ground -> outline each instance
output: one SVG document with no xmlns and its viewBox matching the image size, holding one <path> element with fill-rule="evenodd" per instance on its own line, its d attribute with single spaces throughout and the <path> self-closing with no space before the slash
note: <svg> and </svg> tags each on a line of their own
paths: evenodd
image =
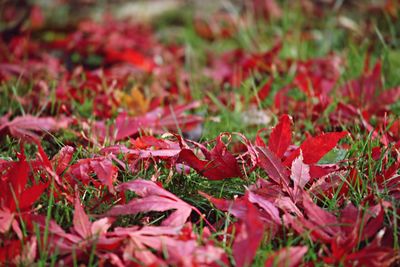
<svg viewBox="0 0 400 267">
<path fill-rule="evenodd" d="M 400 262 L 399 240 L 400 158 L 400 40 L 400 1 L 276 1 L 272 0 L 230 1 L 41 1 L 5 1 L 1 3 L 0 44 L 0 266 L 310 266 L 397 266 Z"/>
</svg>

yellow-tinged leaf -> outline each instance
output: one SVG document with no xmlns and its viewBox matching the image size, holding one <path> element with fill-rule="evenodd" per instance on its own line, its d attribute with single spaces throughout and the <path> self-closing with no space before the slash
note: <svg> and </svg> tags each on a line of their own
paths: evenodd
<svg viewBox="0 0 400 267">
<path fill-rule="evenodd" d="M 148 110 L 149 104 L 150 103 L 149 99 L 146 99 L 144 95 L 140 90 L 138 86 L 135 86 L 131 89 L 129 94 L 122 92 L 120 96 L 121 105 L 132 115 L 142 114 L 146 112 Z"/>
</svg>

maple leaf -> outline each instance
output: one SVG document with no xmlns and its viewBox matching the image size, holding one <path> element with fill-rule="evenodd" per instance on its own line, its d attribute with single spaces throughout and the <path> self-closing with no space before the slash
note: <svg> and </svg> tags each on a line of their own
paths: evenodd
<svg viewBox="0 0 400 267">
<path fill-rule="evenodd" d="M 398 252 L 393 249 L 389 247 L 384 247 L 376 241 L 371 244 L 365 248 L 359 251 L 347 255 L 343 261 L 349 266 L 355 265 L 377 267 L 388 267 L 396 265 L 396 262 L 398 262 L 399 258 Z M 323 260 L 328 263 L 331 262 L 328 257 Z M 333 262 L 337 262 L 337 260 Z"/>
<path fill-rule="evenodd" d="M 281 161 L 269 148 L 265 147 L 256 147 L 258 154 L 259 161 L 259 165 L 269 176 L 275 183 L 287 187 L 289 183 L 289 174 L 286 168 L 282 163 Z"/>
<path fill-rule="evenodd" d="M 291 117 L 285 114 L 280 117 L 278 125 L 275 127 L 271 133 L 270 138 L 268 144 L 269 149 L 273 152 L 280 158 L 282 158 L 287 149 L 291 143 L 291 139 L 292 135 L 291 130 Z"/>
<path fill-rule="evenodd" d="M 246 200 L 246 212 L 245 217 L 238 225 L 237 233 L 235 236 L 234 242 L 232 248 L 233 252 L 233 256 L 237 267 L 250 266 L 256 254 L 258 248 L 263 238 L 264 229 L 264 225 L 260 218 L 259 213 L 257 209 L 253 204 Z"/>
<path fill-rule="evenodd" d="M 384 259 L 385 262 L 393 262 L 396 258 L 393 253 L 393 249 L 389 247 L 383 247 L 379 244 L 383 234 L 384 207 L 390 207 L 391 203 L 385 202 L 366 208 L 364 213 L 361 209 L 354 207 L 350 202 L 342 211 L 338 217 L 316 205 L 306 193 L 303 197 L 304 215 L 294 220 L 291 215 L 285 214 L 283 219 L 286 226 L 290 226 L 299 233 L 307 233 L 312 239 L 330 245 L 330 250 L 327 251 L 328 256 L 324 257 L 324 261 L 329 264 L 352 264 L 358 260 L 364 261 L 366 256 L 369 251 L 376 251 L 370 255 L 370 262 L 377 262 Z M 365 247 L 360 246 L 364 241 L 368 242 Z"/>
<path fill-rule="evenodd" d="M 70 179 L 69 181 L 72 185 L 75 184 L 74 179 L 77 179 L 87 184 L 91 181 L 95 183 L 97 182 L 90 176 L 90 173 L 95 173 L 100 183 L 107 186 L 111 193 L 114 193 L 114 189 L 113 182 L 116 178 L 118 172 L 117 168 L 113 165 L 112 160 L 110 156 L 99 156 L 99 157 L 83 159 L 78 160 L 75 164 L 71 165 L 66 174 L 66 176 Z"/>
<path fill-rule="evenodd" d="M 304 255 L 307 251 L 309 249 L 305 246 L 294 246 L 292 247 L 284 248 L 276 252 L 268 258 L 265 262 L 264 266 L 267 267 L 293 267 L 300 266 L 301 263 Z"/>
<path fill-rule="evenodd" d="M 338 220 L 334 215 L 318 206 L 308 197 L 304 197 L 303 202 L 304 210 L 308 217 L 307 223 L 309 223 L 310 227 L 314 228 L 311 234 L 316 239 L 320 238 L 321 239 L 328 242 L 338 233 L 340 233 L 340 229 Z M 321 227 L 314 227 L 319 226 Z"/>
<path fill-rule="evenodd" d="M 268 82 L 261 87 L 257 93 L 257 96 L 254 96 L 250 101 L 253 103 L 261 102 L 265 100 L 268 96 L 270 93 L 274 79 L 272 77 Z"/>
<path fill-rule="evenodd" d="M 183 226 L 145 226 L 141 228 L 136 226 L 131 227 L 116 227 L 112 235 L 117 237 L 121 237 L 128 240 L 128 244 L 123 249 L 124 253 L 123 257 L 125 262 L 130 262 L 134 259 L 137 260 L 146 265 L 166 265 L 164 261 L 154 254 L 150 249 L 151 248 L 157 251 L 165 249 L 166 247 L 165 239 L 178 236 Z"/>
<path fill-rule="evenodd" d="M 228 178 L 239 177 L 243 177 L 243 174 L 239 167 L 238 163 L 236 159 L 228 150 L 226 146 L 222 141 L 222 134 L 216 138 L 216 144 L 214 148 L 210 151 L 202 147 L 202 151 L 205 156 L 206 160 L 200 160 L 194 153 L 191 149 L 184 148 L 179 154 L 178 162 L 186 164 L 196 170 L 198 173 L 211 180 L 220 180 Z"/>
<path fill-rule="evenodd" d="M 249 191 L 247 192 L 248 196 L 248 200 L 252 203 L 256 204 L 267 213 L 269 217 L 275 224 L 280 225 L 281 225 L 281 220 L 278 208 L 275 205 L 275 204 L 260 195 L 255 193 L 256 192 Z"/>
<path fill-rule="evenodd" d="M 21 145 L 21 154 L 18 156 L 20 161 L 12 162 L 7 162 L 7 164 L 3 164 L 0 170 L 2 172 L 2 179 L 0 179 L 0 207 L 5 207 L 12 212 L 19 210 L 24 211 L 31 208 L 32 204 L 36 201 L 47 187 L 49 183 L 43 183 L 35 184 L 29 187 L 28 186 L 30 170 L 29 163 L 26 159 L 23 148 Z"/>
<path fill-rule="evenodd" d="M 301 150 L 303 154 L 303 160 L 305 164 L 314 164 L 318 162 L 322 157 L 330 151 L 337 145 L 338 141 L 349 134 L 346 132 L 330 132 L 332 133 L 327 133 L 319 135 L 315 137 L 310 137 L 305 140 L 299 147 L 288 156 L 284 162 L 285 166 L 291 166 L 292 162 L 296 158 L 300 155 Z"/>
<path fill-rule="evenodd" d="M 399 169 L 400 169 L 400 157 L 398 157 L 397 162 L 393 163 L 390 167 L 384 168 L 382 165 L 382 169 L 383 169 L 381 174 L 377 175 L 376 180 L 377 186 L 382 190 L 383 190 L 391 195 L 396 199 L 400 199 L 399 191 L 400 193 L 400 186 L 399 188 L 400 180 L 400 174 L 397 174 Z"/>
<path fill-rule="evenodd" d="M 116 145 L 114 146 L 110 146 L 102 149 L 100 153 L 112 153 L 117 155 L 122 153 L 130 159 L 151 159 L 155 158 L 168 159 L 178 158 L 179 155 L 182 150 L 178 147 L 179 148 L 170 147 L 172 148 L 158 149 L 154 149 L 150 148 L 146 149 L 133 148 L 128 148 L 122 145 Z"/>
<path fill-rule="evenodd" d="M 153 182 L 141 179 L 124 183 L 116 187 L 117 191 L 129 190 L 134 192 L 142 198 L 131 200 L 128 204 L 122 205 L 117 205 L 110 209 L 106 214 L 108 216 L 114 216 L 131 214 L 135 214 L 141 212 L 157 211 L 161 212 L 171 210 L 175 210 L 167 219 L 162 222 L 162 225 L 167 226 L 179 226 L 185 223 L 190 215 L 194 207 L 181 200 L 173 194 L 167 191 Z"/>
<path fill-rule="evenodd" d="M 115 123 L 108 127 L 103 120 L 95 123 L 91 130 L 93 134 L 97 139 L 102 140 L 109 137 L 111 140 L 118 141 L 137 134 L 142 130 L 149 129 L 156 133 L 164 134 L 166 130 L 175 131 L 179 129 L 184 132 L 191 129 L 202 121 L 202 117 L 195 115 L 186 115 L 183 113 L 187 110 L 195 108 L 199 106 L 199 102 L 194 102 L 189 104 L 180 106 L 161 108 L 157 108 L 146 113 L 140 116 L 132 117 L 128 117 L 126 113 L 120 113 L 115 120 Z"/>
<path fill-rule="evenodd" d="M 135 226 L 127 228 L 117 227 L 112 234 L 114 236 L 127 238 L 128 243 L 123 249 L 123 257 L 126 264 L 131 264 L 132 261 L 139 262 L 147 266 L 164 266 L 168 265 L 179 266 L 214 266 L 213 264 L 224 259 L 224 251 L 220 248 L 215 247 L 212 243 L 207 240 L 207 236 L 198 237 L 194 234 L 190 224 L 186 224 L 178 227 L 164 226 L 145 226 L 141 228 Z M 162 252 L 168 255 L 167 259 L 162 259 L 157 255 Z M 198 244 L 195 238 L 201 238 L 203 245 Z M 207 233 L 207 228 L 205 228 L 203 233 Z M 186 237 L 184 233 L 189 234 Z"/>
<path fill-rule="evenodd" d="M 64 171 L 66 171 L 68 167 L 71 163 L 75 149 L 73 147 L 69 146 L 65 146 L 52 158 L 51 163 L 51 165 L 54 166 L 55 171 L 57 175 L 61 175 Z"/>
<path fill-rule="evenodd" d="M 258 179 L 256 184 L 250 186 L 247 192 L 250 201 L 259 205 L 269 216 L 269 220 L 271 220 L 277 225 L 281 225 L 281 217 L 279 214 L 278 208 L 287 213 L 291 213 L 295 214 L 300 217 L 303 216 L 302 213 L 293 201 L 293 189 L 289 186 L 282 187 L 282 185 L 262 179 Z"/>
<path fill-rule="evenodd" d="M 393 248 L 393 241 L 386 245 L 381 244 L 383 237 L 387 229 L 383 228 L 384 214 L 384 207 L 388 207 L 392 204 L 385 202 L 367 208 L 365 213 L 356 208 L 352 204 L 348 204 L 342 211 L 338 219 L 341 224 L 341 232 L 336 235 L 341 236 L 331 241 L 331 253 L 322 259 L 327 263 L 343 263 L 346 265 L 353 265 L 358 262 L 363 265 L 378 266 L 392 266 L 393 262 L 398 260 L 398 256 Z M 366 240 L 365 246 L 361 248 L 360 243 L 363 244 Z M 392 233 L 387 234 L 392 235 Z"/>
<path fill-rule="evenodd" d="M 325 106 L 329 103 L 329 98 L 328 94 L 331 92 L 340 76 L 340 71 L 341 59 L 337 56 L 333 55 L 322 58 L 317 58 L 298 62 L 297 71 L 296 76 L 294 80 L 294 84 L 298 87 L 309 97 L 318 97 L 321 104 Z"/>
<path fill-rule="evenodd" d="M 33 236 L 28 239 L 24 240 L 24 244 L 21 243 L 21 240 L 4 240 L 4 242 L 0 248 L 0 266 L 23 266 L 34 265 L 35 260 L 37 252 L 37 240 L 35 236 Z"/>
<path fill-rule="evenodd" d="M 269 129 L 265 128 L 261 128 L 263 129 L 258 130 L 256 134 L 255 145 L 261 147 L 267 147 L 267 146 L 262 137 L 261 138 L 261 133 L 266 131 Z"/>
<path fill-rule="evenodd" d="M 111 49 L 107 49 L 105 55 L 106 53 L 106 57 L 107 61 L 111 62 L 120 61 L 129 63 L 144 71 L 148 72 L 152 72 L 155 66 L 155 64 L 152 60 L 145 57 L 145 56 L 138 52 L 132 49 L 127 49 L 123 51 L 116 51 Z"/>
<path fill-rule="evenodd" d="M 8 133 L 14 137 L 23 139 L 28 140 L 32 140 L 39 141 L 39 135 L 36 134 L 36 132 L 48 132 L 55 131 L 59 129 L 68 127 L 69 120 L 65 118 L 57 120 L 51 117 L 41 117 L 41 118 L 29 115 L 20 116 L 15 118 L 11 121 L 6 122 L 7 116 L 0 118 L 0 120 L 5 122 L 0 127 L 0 135 L 6 134 Z"/>
<path fill-rule="evenodd" d="M 295 200 L 298 199 L 300 192 L 303 190 L 305 185 L 310 181 L 310 167 L 306 164 L 303 163 L 303 158 L 302 153 L 301 151 L 299 157 L 294 160 L 292 164 L 290 177 L 294 183 L 293 197 Z"/>
<path fill-rule="evenodd" d="M 363 74 L 357 79 L 351 80 L 340 89 L 344 95 L 349 97 L 352 103 L 359 107 L 365 106 L 369 106 L 378 100 L 375 98 L 376 90 L 382 88 L 381 73 L 382 65 L 380 61 L 378 61 L 373 68 L 372 72 Z"/>
<path fill-rule="evenodd" d="M 220 210 L 228 212 L 233 215 L 237 218 L 244 220 L 245 220 L 247 211 L 246 199 L 242 198 L 238 198 L 234 200 L 230 200 L 222 199 L 215 198 L 203 192 L 199 191 L 199 194 L 215 205 L 216 208 Z"/>
<path fill-rule="evenodd" d="M 38 226 L 41 230 L 48 229 L 49 235 L 49 249 L 56 252 L 65 257 L 62 259 L 67 263 L 74 260 L 73 257 L 77 257 L 78 259 L 87 260 L 90 254 L 94 252 L 97 256 L 101 257 L 103 253 L 107 253 L 116 249 L 120 243 L 122 239 L 117 237 L 108 237 L 108 230 L 111 226 L 113 222 L 113 218 L 102 218 L 93 222 L 90 221 L 88 216 L 81 205 L 78 193 L 76 193 L 74 207 L 73 224 L 69 233 L 64 231 L 57 223 L 53 221 L 47 222 L 45 217 L 38 215 L 28 215 L 29 222 L 28 224 L 29 228 L 35 229 L 34 225 Z M 93 247 L 97 248 L 93 251 Z"/>
<path fill-rule="evenodd" d="M 233 200 L 221 199 L 215 198 L 203 192 L 199 192 L 200 195 L 204 197 L 208 200 L 218 209 L 227 212 L 231 214 L 242 221 L 246 221 L 249 207 L 248 203 L 252 203 L 258 205 L 260 208 L 260 216 L 263 222 L 264 226 L 268 226 L 273 233 L 277 230 L 277 226 L 281 225 L 281 218 L 276 204 L 249 190 L 247 190 L 244 196 L 236 198 Z"/>
<path fill-rule="evenodd" d="M 400 96 L 400 87 L 396 87 L 387 89 L 384 88 L 381 77 L 382 75 L 382 62 L 378 60 L 372 70 L 369 70 L 369 60 L 366 60 L 363 73 L 357 78 L 350 81 L 339 89 L 345 97 L 349 99 L 348 104 L 339 103 L 335 112 L 331 116 L 334 122 L 335 121 L 346 119 L 348 121 L 354 121 L 354 115 L 357 116 L 359 112 L 356 110 L 361 110 L 361 113 L 373 115 L 380 117 L 390 110 L 390 105 L 396 102 Z M 341 113 L 345 115 L 345 117 L 337 116 L 336 113 Z"/>
<path fill-rule="evenodd" d="M 91 223 L 88 216 L 87 215 L 84 211 L 82 207 L 78 197 L 76 197 L 74 210 L 73 223 L 74 230 L 83 238 L 86 238 L 90 236 L 91 232 Z"/>
</svg>

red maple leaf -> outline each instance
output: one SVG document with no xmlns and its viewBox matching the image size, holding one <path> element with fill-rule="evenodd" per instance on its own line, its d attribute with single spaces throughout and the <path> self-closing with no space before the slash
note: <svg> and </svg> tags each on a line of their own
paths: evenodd
<svg viewBox="0 0 400 267">
<path fill-rule="evenodd" d="M 280 117 L 279 122 L 276 127 L 275 127 L 271 133 L 270 138 L 268 144 L 269 149 L 273 152 L 281 159 L 288 148 L 291 144 L 292 133 L 291 132 L 291 117 L 285 114 Z"/>
<path fill-rule="evenodd" d="M 246 211 L 245 216 L 242 221 L 237 224 L 237 231 L 232 248 L 235 261 L 238 267 L 250 266 L 254 258 L 263 238 L 264 229 L 264 225 L 260 217 L 259 213 L 257 209 L 253 204 L 246 200 Z"/>
<path fill-rule="evenodd" d="M 179 162 L 186 164 L 196 170 L 200 174 L 211 180 L 220 180 L 228 178 L 239 177 L 243 177 L 243 173 L 239 167 L 237 159 L 229 152 L 225 144 L 223 143 L 222 138 L 223 135 L 221 135 L 216 138 L 216 145 L 210 152 L 203 146 L 200 147 L 205 157 L 205 160 L 202 160 L 197 157 L 192 150 L 187 148 L 183 148 L 179 155 L 178 163 Z"/>
<path fill-rule="evenodd" d="M 309 137 L 301 144 L 299 148 L 294 151 L 288 156 L 284 162 L 285 166 L 291 166 L 292 162 L 296 158 L 300 155 L 301 150 L 303 154 L 303 160 L 305 164 L 313 164 L 317 163 L 322 157 L 330 151 L 337 145 L 338 141 L 349 134 L 346 132 L 331 132 L 329 133 L 322 134 L 315 137 Z"/>
</svg>

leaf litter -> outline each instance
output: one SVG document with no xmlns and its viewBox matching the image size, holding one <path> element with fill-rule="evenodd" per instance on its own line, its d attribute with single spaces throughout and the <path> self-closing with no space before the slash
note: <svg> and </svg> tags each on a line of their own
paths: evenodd
<svg viewBox="0 0 400 267">
<path fill-rule="evenodd" d="M 40 7 L 33 6 L 23 28 L 6 27 L 0 40 L 0 82 L 5 89 L 0 96 L 8 102 L 0 115 L 0 137 L 4 144 L 14 142 L 21 146 L 0 159 L 0 266 L 48 264 L 55 259 L 60 266 L 76 265 L 127 266 L 256 266 L 396 266 L 399 262 L 398 230 L 400 149 L 399 118 L 394 108 L 400 97 L 399 85 L 389 87 L 383 82 L 385 61 L 378 58 L 371 64 L 371 53 L 367 53 L 362 73 L 346 82 L 341 81 L 346 59 L 344 55 L 331 51 L 327 55 L 305 59 L 283 56 L 293 35 L 281 36 L 269 42 L 270 49 L 247 50 L 240 48 L 216 53 L 208 51 L 198 75 L 208 81 L 201 90 L 207 91 L 202 98 L 195 97 L 192 73 L 186 64 L 191 60 L 183 44 L 162 41 L 150 25 L 105 16 L 103 21 L 84 20 L 64 32 L 55 30 L 52 37 L 38 38 L 45 28 Z M 218 10 L 208 21 L 200 17 L 193 18 L 193 35 L 207 43 L 232 40 L 242 33 L 240 28 L 252 26 L 248 14 L 261 23 L 275 23 L 282 20 L 286 11 L 277 1 L 252 0 L 242 6 L 242 13 Z M 214 139 L 186 138 L 192 131 L 216 122 L 206 115 L 224 116 L 240 113 L 243 133 L 222 131 L 214 135 Z M 299 8 L 317 20 L 320 15 L 329 16 L 330 5 L 303 1 Z M 395 19 L 399 6 L 389 1 L 385 6 L 361 5 L 367 9 L 383 12 L 388 19 Z M 233 198 L 224 195 L 224 186 L 239 182 L 245 185 Z M 181 187 L 182 179 L 191 186 L 190 182 L 205 184 L 201 191 L 186 187 L 187 195 L 173 187 Z M 17 9 L 10 4 L 5 15 L 10 22 Z M 64 134 L 74 136 L 55 145 L 53 140 Z M 305 29 L 300 29 L 301 38 L 317 38 Z M 352 21 L 352 29 L 364 27 L 368 36 L 368 26 Z M 252 95 L 243 92 L 251 82 L 255 89 Z M 31 89 L 16 91 L 15 85 Z M 222 187 L 214 193 L 208 186 Z M 284 79 L 289 73 L 293 79 Z"/>
</svg>

